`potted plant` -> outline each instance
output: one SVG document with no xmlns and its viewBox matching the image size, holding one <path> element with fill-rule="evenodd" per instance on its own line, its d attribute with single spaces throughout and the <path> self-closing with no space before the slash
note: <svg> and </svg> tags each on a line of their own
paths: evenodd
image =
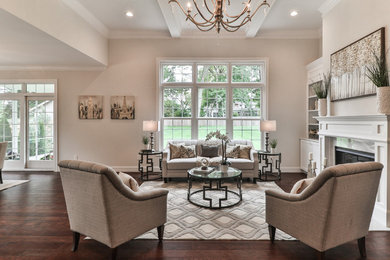
<svg viewBox="0 0 390 260">
<path fill-rule="evenodd" d="M 275 153 L 275 149 L 276 149 L 278 143 L 277 139 L 272 139 L 269 144 L 270 144 L 271 148 L 271 153 Z"/>
<path fill-rule="evenodd" d="M 218 130 L 217 131 L 208 133 L 206 137 L 206 141 L 207 141 L 214 137 L 221 140 L 222 144 L 222 158 L 220 170 L 223 172 L 227 172 L 228 168 L 231 164 L 227 159 L 226 151 L 226 147 L 229 142 L 230 142 L 230 138 L 227 135 L 223 134 Z"/>
<path fill-rule="evenodd" d="M 367 70 L 366 75 L 373 83 L 377 88 L 377 106 L 378 112 L 383 114 L 390 115 L 390 98 L 389 75 L 387 67 L 386 59 L 386 55 L 377 56 L 374 52 L 375 62 L 369 66 L 366 67 Z"/>
<path fill-rule="evenodd" d="M 319 116 L 326 116 L 327 114 L 327 101 L 328 91 L 330 87 L 331 83 L 331 76 L 329 72 L 326 76 L 324 73 L 322 83 L 317 84 L 313 86 L 313 89 L 318 99 L 318 112 Z"/>
<path fill-rule="evenodd" d="M 149 150 L 149 137 L 147 136 L 143 136 L 142 138 L 142 142 L 144 145 L 144 150 Z"/>
</svg>

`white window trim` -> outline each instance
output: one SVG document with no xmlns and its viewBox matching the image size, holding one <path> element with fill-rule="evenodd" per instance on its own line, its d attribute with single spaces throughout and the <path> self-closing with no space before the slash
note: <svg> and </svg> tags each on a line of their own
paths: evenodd
<svg viewBox="0 0 390 260">
<path fill-rule="evenodd" d="M 36 171 L 43 170 L 50 170 L 57 171 L 59 170 L 58 165 L 58 127 L 58 80 L 56 79 L 1 79 L 0 84 L 22 84 L 22 89 L 26 91 L 27 84 L 54 84 L 54 93 L 28 93 L 25 91 L 21 93 L 8 93 L 0 94 L 0 99 L 15 99 L 25 102 L 22 107 L 24 110 L 22 114 L 21 120 L 24 121 L 22 125 L 20 130 L 23 134 L 25 138 L 25 142 L 20 146 L 24 148 L 23 155 L 23 169 L 16 168 L 8 169 L 6 170 L 32 170 Z M 27 135 L 26 120 L 27 116 L 26 112 L 27 106 L 26 102 L 28 97 L 45 97 L 52 98 L 54 101 L 54 140 L 54 147 L 53 151 L 54 155 L 53 168 L 47 169 L 43 169 L 27 168 L 27 151 L 28 147 L 27 142 Z"/>
<path fill-rule="evenodd" d="M 163 112 L 162 95 L 164 87 L 192 87 L 191 96 L 192 94 L 191 118 L 179 118 L 182 119 L 191 119 L 191 136 L 196 139 L 198 138 L 197 134 L 198 130 L 198 119 L 207 119 L 198 117 L 198 106 L 196 96 L 197 98 L 198 87 L 227 87 L 226 99 L 230 101 L 232 97 L 232 92 L 233 88 L 244 88 L 260 86 L 262 100 L 261 105 L 261 118 L 247 118 L 243 117 L 232 118 L 232 107 L 230 103 L 231 102 L 226 102 L 226 118 L 209 118 L 214 119 L 226 120 L 226 131 L 231 139 L 232 138 L 233 132 L 233 120 L 247 119 L 260 120 L 268 120 L 268 110 L 269 85 L 268 81 L 269 77 L 269 57 L 237 58 L 170 58 L 158 57 L 156 60 L 156 76 L 157 80 L 156 93 L 156 112 L 157 118 L 154 120 L 162 120 L 163 116 Z M 197 83 L 196 73 L 198 63 L 199 65 L 210 64 L 228 64 L 228 82 L 202 83 Z M 232 82 L 232 71 L 231 64 L 250 65 L 261 64 L 265 67 L 265 72 L 263 75 L 263 81 L 259 83 L 255 82 L 245 83 Z M 161 82 L 163 77 L 161 67 L 165 64 L 193 65 L 193 70 L 192 75 L 193 81 L 190 83 L 165 83 Z M 166 149 L 163 146 L 163 124 L 161 124 L 161 129 L 158 135 L 158 144 L 160 149 Z M 264 147 L 264 134 L 261 139 L 262 147 Z"/>
</svg>

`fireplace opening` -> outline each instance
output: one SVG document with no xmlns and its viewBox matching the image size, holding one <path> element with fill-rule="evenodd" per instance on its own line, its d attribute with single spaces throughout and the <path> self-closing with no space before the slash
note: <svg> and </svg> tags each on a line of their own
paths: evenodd
<svg viewBox="0 0 390 260">
<path fill-rule="evenodd" d="M 376 154 L 367 152 L 355 150 L 347 148 L 337 147 L 336 145 L 335 150 L 335 164 L 341 164 L 350 163 L 361 162 L 374 161 L 375 159 L 375 155 Z"/>
</svg>

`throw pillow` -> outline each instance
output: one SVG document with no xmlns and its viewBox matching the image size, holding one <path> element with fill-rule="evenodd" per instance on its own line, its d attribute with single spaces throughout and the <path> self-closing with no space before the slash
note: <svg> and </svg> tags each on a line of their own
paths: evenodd
<svg viewBox="0 0 390 260">
<path fill-rule="evenodd" d="M 218 156 L 219 145 L 213 146 L 211 146 L 201 145 L 201 156 L 206 157 L 210 157 L 208 158 L 214 157 L 218 157 L 219 155 Z"/>
<path fill-rule="evenodd" d="M 181 158 L 182 158 L 182 151 L 181 146 L 185 145 L 184 144 L 184 143 L 175 144 L 169 143 L 170 155 L 170 159 Z"/>
<path fill-rule="evenodd" d="M 226 157 L 229 158 L 238 158 L 239 156 L 240 151 L 240 147 L 238 146 L 227 146 L 226 151 Z"/>
<path fill-rule="evenodd" d="M 135 192 L 139 191 L 139 186 L 137 181 L 131 176 L 122 172 L 118 172 L 120 173 L 118 174 L 123 183 L 128 187 Z"/>
<path fill-rule="evenodd" d="M 310 185 L 311 185 L 315 178 L 314 176 L 313 178 L 309 178 L 300 180 L 296 182 L 290 192 L 290 194 L 298 194 L 302 193 L 304 189 L 305 189 Z"/>
<path fill-rule="evenodd" d="M 185 146 L 186 145 L 181 145 L 180 150 L 181 148 L 181 155 L 182 157 L 180 158 L 192 158 L 196 157 L 195 149 L 195 145 Z"/>
<path fill-rule="evenodd" d="M 250 154 L 252 147 L 253 146 L 243 145 L 238 146 L 240 147 L 239 154 L 239 158 L 246 159 L 250 160 L 251 157 Z"/>
</svg>

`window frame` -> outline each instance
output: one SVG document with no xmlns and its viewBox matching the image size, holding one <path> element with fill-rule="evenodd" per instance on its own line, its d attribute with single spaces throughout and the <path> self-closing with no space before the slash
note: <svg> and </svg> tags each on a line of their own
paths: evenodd
<svg viewBox="0 0 390 260">
<path fill-rule="evenodd" d="M 164 119 L 186 119 L 184 118 L 164 118 L 163 113 L 163 91 L 165 88 L 182 87 L 190 87 L 192 96 L 191 119 L 191 139 L 199 139 L 198 132 L 198 120 L 226 120 L 226 132 L 229 137 L 233 139 L 233 120 L 264 120 L 268 118 L 268 67 L 269 62 L 268 58 L 222 59 L 180 59 L 158 58 L 156 60 L 157 91 L 156 100 L 157 107 L 156 108 L 157 120 L 160 120 L 162 125 L 158 139 L 158 144 L 161 149 L 166 149 L 163 146 L 163 138 L 164 134 L 163 123 Z M 226 117 L 220 118 L 199 117 L 198 112 L 198 88 L 226 88 Z M 233 88 L 259 88 L 261 97 L 260 101 L 261 117 L 237 117 L 233 118 Z M 163 83 L 163 66 L 168 64 L 175 65 L 192 65 L 192 83 L 177 82 Z M 261 78 L 261 82 L 232 82 L 232 65 L 259 65 L 263 67 Z M 198 65 L 208 65 L 227 65 L 227 82 L 197 82 Z M 262 147 L 264 147 L 264 134 L 260 138 Z"/>
</svg>

